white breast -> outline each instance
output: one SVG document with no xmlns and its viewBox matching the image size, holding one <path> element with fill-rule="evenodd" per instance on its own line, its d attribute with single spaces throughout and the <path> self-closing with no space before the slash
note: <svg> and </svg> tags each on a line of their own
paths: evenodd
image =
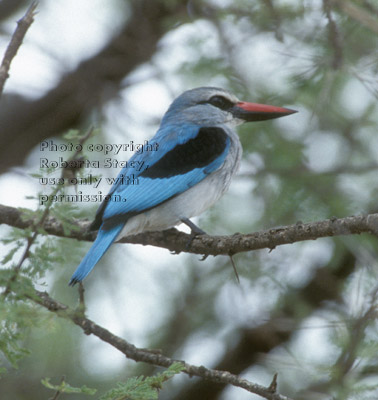
<svg viewBox="0 0 378 400">
<path fill-rule="evenodd" d="M 147 211 L 132 217 L 128 220 L 117 239 L 125 236 L 132 235 L 147 231 L 151 231 L 162 230 L 170 228 L 181 223 L 181 218 L 190 218 L 199 215 L 211 206 L 228 190 L 232 177 L 237 171 L 239 167 L 241 156 L 241 145 L 238 136 L 234 132 L 230 130 L 231 146 L 228 154 L 224 162 L 216 171 L 212 173 L 199 183 L 181 194 Z"/>
</svg>

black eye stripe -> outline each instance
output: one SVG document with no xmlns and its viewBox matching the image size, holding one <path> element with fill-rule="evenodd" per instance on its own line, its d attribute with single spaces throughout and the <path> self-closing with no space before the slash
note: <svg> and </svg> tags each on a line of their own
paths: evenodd
<svg viewBox="0 0 378 400">
<path fill-rule="evenodd" d="M 223 110 L 226 110 L 230 108 L 234 105 L 231 101 L 222 96 L 216 95 L 212 97 L 211 97 L 209 101 L 209 103 Z"/>
<path fill-rule="evenodd" d="M 223 110 L 227 110 L 233 107 L 234 105 L 234 103 L 224 97 L 220 95 L 214 95 L 207 101 L 202 103 L 207 103 L 212 105 Z"/>
</svg>

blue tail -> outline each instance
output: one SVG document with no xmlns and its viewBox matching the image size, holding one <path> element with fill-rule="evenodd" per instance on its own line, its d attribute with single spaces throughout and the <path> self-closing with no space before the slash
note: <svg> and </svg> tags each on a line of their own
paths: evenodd
<svg viewBox="0 0 378 400">
<path fill-rule="evenodd" d="M 87 276 L 104 254 L 116 238 L 122 229 L 124 224 L 120 224 L 109 230 L 104 230 L 100 229 L 97 237 L 95 241 L 90 249 L 81 262 L 72 276 L 69 285 L 72 286 L 81 281 Z"/>
</svg>

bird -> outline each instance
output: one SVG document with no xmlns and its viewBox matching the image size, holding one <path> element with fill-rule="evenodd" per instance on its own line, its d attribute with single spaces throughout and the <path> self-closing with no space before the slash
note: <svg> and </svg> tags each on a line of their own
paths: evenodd
<svg viewBox="0 0 378 400">
<path fill-rule="evenodd" d="M 89 274 L 114 241 L 126 236 L 144 232 L 164 230 L 183 223 L 189 226 L 193 235 L 205 233 L 189 219 L 197 216 L 213 205 L 228 189 L 232 178 L 238 170 L 242 154 L 242 147 L 235 128 L 245 122 L 262 121 L 290 115 L 298 111 L 286 108 L 242 101 L 229 91 L 215 87 L 200 87 L 185 91 L 172 102 L 162 119 L 159 128 L 149 143 L 155 151 L 140 151 L 133 154 L 129 161 L 144 163 L 140 171 L 126 167 L 121 170 L 106 199 L 99 207 L 94 220 L 89 229 L 98 232 L 96 239 L 68 282 L 71 287 L 80 282 Z M 124 180 L 132 175 L 137 179 L 138 184 L 128 185 Z"/>
</svg>

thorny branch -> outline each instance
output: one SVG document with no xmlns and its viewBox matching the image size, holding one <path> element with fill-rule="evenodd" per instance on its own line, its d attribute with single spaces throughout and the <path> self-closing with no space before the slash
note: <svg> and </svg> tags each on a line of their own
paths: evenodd
<svg viewBox="0 0 378 400">
<path fill-rule="evenodd" d="M 262 249 L 272 250 L 279 245 L 290 244 L 303 241 L 336 236 L 366 233 L 378 235 L 378 213 L 373 214 L 340 218 L 333 218 L 315 222 L 305 223 L 299 222 L 293 225 L 274 228 L 257 232 L 245 234 L 238 233 L 227 236 L 198 235 L 192 240 L 189 248 L 186 247 L 191 236 L 174 228 L 158 232 L 148 232 L 124 238 L 119 243 L 129 243 L 155 246 L 165 248 L 177 254 L 181 252 L 208 255 L 226 255 Z M 62 222 L 50 216 L 44 220 L 43 229 L 49 234 L 57 236 L 82 240 L 93 241 L 96 236 L 96 232 L 90 232 L 86 229 L 91 224 L 87 221 L 79 220 L 69 221 L 77 228 L 68 233 L 64 230 Z M 0 205 L 0 223 L 23 229 L 33 226 L 35 220 L 25 218 L 25 213 L 19 209 L 7 206 Z"/>
<path fill-rule="evenodd" d="M 167 368 L 175 362 L 180 361 L 185 367 L 184 372 L 191 376 L 197 376 L 217 383 L 230 384 L 234 386 L 242 388 L 250 392 L 269 400 L 289 400 L 291 399 L 276 392 L 276 385 L 265 387 L 248 381 L 226 371 L 213 370 L 205 367 L 192 365 L 180 360 L 175 360 L 163 355 L 159 352 L 152 350 L 138 348 L 89 319 L 82 314 L 74 311 L 67 306 L 58 302 L 52 298 L 45 292 L 35 291 L 36 296 L 31 297 L 32 300 L 49 310 L 56 313 L 61 317 L 69 319 L 77 325 L 82 328 L 85 334 L 89 335 L 93 334 L 103 341 L 108 343 L 120 351 L 128 358 L 138 362 L 143 362 Z"/>
</svg>

